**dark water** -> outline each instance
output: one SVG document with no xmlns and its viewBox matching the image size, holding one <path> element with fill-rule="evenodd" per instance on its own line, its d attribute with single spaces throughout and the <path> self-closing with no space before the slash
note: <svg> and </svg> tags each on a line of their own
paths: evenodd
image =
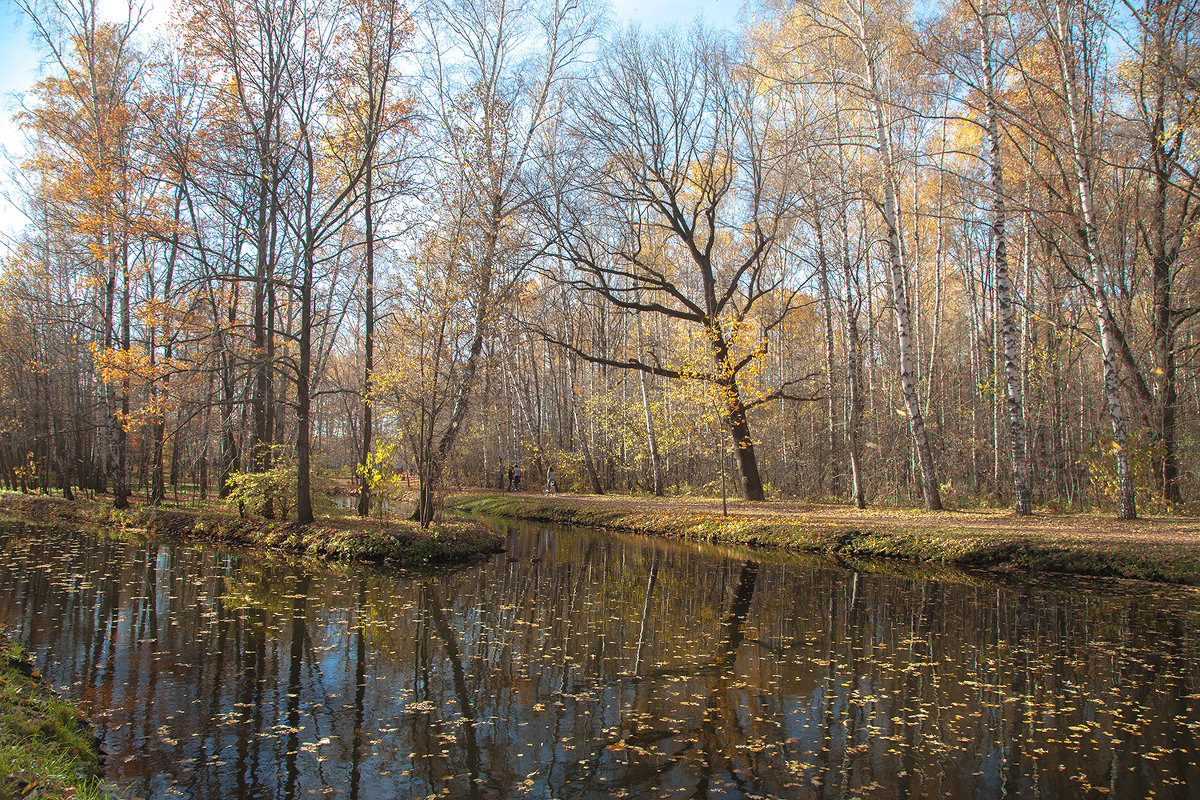
<svg viewBox="0 0 1200 800">
<path fill-rule="evenodd" d="M 373 568 L 308 563 L 297 567 L 277 558 L 157 542 L 129 544 L 82 533 L 10 525 L 0 529 L 0 624 L 28 647 L 40 669 L 100 724 L 111 778 L 129 797 L 177 798 L 618 798 L 1194 797 L 1200 788 L 1200 598 L 1195 591 L 1093 582 L 1003 583 L 956 573 L 932 577 L 855 572 L 814 561 L 571 530 L 511 532 L 510 552 L 484 564 L 439 577 L 406 577 Z"/>
</svg>

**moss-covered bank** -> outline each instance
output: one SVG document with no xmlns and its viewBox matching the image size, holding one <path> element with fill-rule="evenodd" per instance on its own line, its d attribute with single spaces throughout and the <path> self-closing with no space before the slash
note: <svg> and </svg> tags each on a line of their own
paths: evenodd
<svg viewBox="0 0 1200 800">
<path fill-rule="evenodd" d="M 729 517 L 713 511 L 714 501 L 580 496 L 552 496 L 477 494 L 452 497 L 447 507 L 480 514 L 734 544 L 775 547 L 864 558 L 899 558 L 977 568 L 1033 570 L 1200 585 L 1200 536 L 1188 521 L 1157 526 L 1153 520 L 1140 521 L 1136 527 L 1107 524 L 1089 514 L 1067 519 L 1052 514 L 1019 519 L 996 512 L 984 518 L 951 512 L 929 514 L 883 510 L 872 513 L 803 504 L 739 505 Z"/>
<path fill-rule="evenodd" d="M 60 698 L 40 680 L 17 645 L 0 635 L 0 800 L 12 798 L 105 798 L 99 782 L 100 757 L 94 730 L 74 707 Z"/>
<path fill-rule="evenodd" d="M 310 525 L 257 519 L 244 519 L 212 508 L 201 511 L 144 507 L 119 512 L 103 502 L 67 501 L 53 496 L 4 493 L 0 495 L 0 510 L 33 522 L 89 524 L 117 530 L 140 531 L 169 537 L 195 539 L 336 559 L 393 563 L 408 566 L 461 563 L 505 549 L 503 538 L 471 519 L 448 519 L 427 531 L 410 522 L 380 522 L 355 518 L 323 520 Z"/>
</svg>

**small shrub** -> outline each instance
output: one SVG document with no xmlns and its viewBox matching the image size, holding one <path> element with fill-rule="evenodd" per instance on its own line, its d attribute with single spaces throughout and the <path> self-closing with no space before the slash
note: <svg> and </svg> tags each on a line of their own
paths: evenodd
<svg viewBox="0 0 1200 800">
<path fill-rule="evenodd" d="M 296 480 L 296 465 L 293 459 L 277 452 L 273 458 L 271 470 L 263 472 L 234 472 L 227 481 L 229 492 L 226 502 L 229 507 L 238 511 L 240 517 L 263 515 L 269 501 L 275 517 L 286 520 L 293 503 Z"/>
<path fill-rule="evenodd" d="M 1127 444 L 1137 504 L 1140 508 L 1159 512 L 1168 510 L 1168 506 L 1155 479 L 1153 469 L 1153 459 L 1162 455 L 1162 444 L 1153 442 L 1148 445 L 1143 445 L 1138 434 L 1135 430 L 1127 435 Z M 1116 447 L 1111 436 L 1106 436 L 1094 444 L 1083 458 L 1094 490 L 1101 501 L 1114 508 L 1119 498 Z"/>
</svg>

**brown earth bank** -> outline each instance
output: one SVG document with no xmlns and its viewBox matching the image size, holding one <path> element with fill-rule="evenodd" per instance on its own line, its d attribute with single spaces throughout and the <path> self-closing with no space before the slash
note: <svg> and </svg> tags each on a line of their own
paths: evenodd
<svg viewBox="0 0 1200 800">
<path fill-rule="evenodd" d="M 1022 569 L 1200 585 L 1200 518 L 1155 516 L 1120 522 L 1096 513 L 1036 513 L 1029 517 L 1018 517 L 1010 511 L 993 509 L 931 512 L 911 509 L 874 508 L 861 511 L 851 507 L 791 501 L 748 502 L 730 499 L 726 516 L 719 498 L 661 498 L 602 495 L 473 492 L 449 497 L 446 508 L 502 517 L 596 527 L 692 539 L 870 558 L 900 558 L 990 569 Z"/>
<path fill-rule="evenodd" d="M 69 501 L 55 496 L 0 492 L 0 511 L 33 522 L 96 525 L 112 529 L 270 549 L 295 554 L 345 560 L 380 562 L 410 567 L 461 563 L 504 550 L 504 539 L 473 520 L 462 518 L 445 519 L 425 531 L 412 522 L 366 520 L 356 517 L 322 519 L 312 524 L 245 518 L 212 507 L 199 510 L 139 507 L 118 511 L 102 499 Z"/>
</svg>

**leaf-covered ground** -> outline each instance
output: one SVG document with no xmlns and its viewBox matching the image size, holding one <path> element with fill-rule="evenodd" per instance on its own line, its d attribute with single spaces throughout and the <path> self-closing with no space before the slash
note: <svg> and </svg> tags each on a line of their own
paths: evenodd
<svg viewBox="0 0 1200 800">
<path fill-rule="evenodd" d="M 654 498 L 613 495 L 473 494 L 454 497 L 447 506 L 477 513 L 715 541 L 869 557 L 904 558 L 976 567 L 1033 569 L 1200 585 L 1200 519 L 1189 517 L 1149 517 L 1123 522 L 1095 513 L 1056 514 L 1041 512 L 1021 519 L 1009 510 L 928 511 L 911 509 L 873 508 L 861 511 L 850 507 L 791 501 L 748 502 L 730 499 L 726 517 L 719 498 Z"/>
</svg>

